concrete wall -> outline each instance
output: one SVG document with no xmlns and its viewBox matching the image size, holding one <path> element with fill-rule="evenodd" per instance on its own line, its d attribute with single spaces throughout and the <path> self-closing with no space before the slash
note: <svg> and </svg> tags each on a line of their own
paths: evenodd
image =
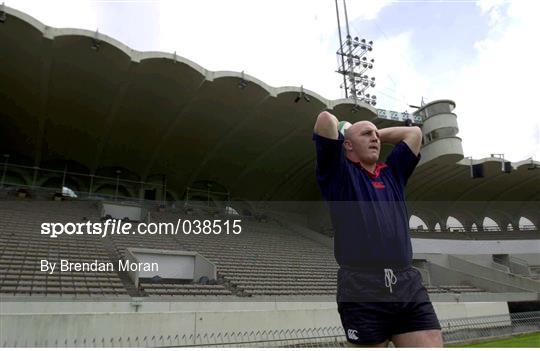
<svg viewBox="0 0 540 351">
<path fill-rule="evenodd" d="M 254 332 L 291 329 L 313 329 L 325 327 L 340 327 L 341 325 L 335 302 L 249 302 L 244 301 L 232 302 L 143 302 L 137 305 L 127 302 L 3 302 L 0 323 L 1 346 L 105 346 L 163 346 L 186 345 L 211 341 L 211 335 L 230 333 Z M 460 318 L 479 316 L 507 314 L 506 303 L 433 303 L 439 319 Z M 202 336 L 194 340 L 188 336 L 197 334 Z"/>
<path fill-rule="evenodd" d="M 451 268 L 477 276 L 492 280 L 505 285 L 516 287 L 525 291 L 540 292 L 540 282 L 512 274 L 507 273 L 475 263 L 465 258 L 466 256 L 459 257 L 452 255 L 448 255 L 449 262 Z"/>
<path fill-rule="evenodd" d="M 498 281 L 470 274 L 469 273 L 460 271 L 430 262 L 429 266 L 431 281 L 433 285 L 459 285 L 463 282 L 468 282 L 475 286 L 489 291 L 498 292 L 527 292 L 526 290 L 518 288 L 514 286 L 498 282 Z"/>
<path fill-rule="evenodd" d="M 441 161 L 445 163 L 455 163 L 463 158 L 463 150 L 460 137 L 449 137 L 447 138 L 435 140 L 424 146 L 421 150 L 422 157 L 420 161 L 418 167 L 433 160 L 438 158 Z"/>
<path fill-rule="evenodd" d="M 124 204 L 119 205 L 119 204 L 104 202 L 103 201 L 101 211 L 101 216 L 109 215 L 113 218 L 122 219 L 126 217 L 130 219 L 130 220 L 134 220 L 139 221 L 143 219 L 143 209 L 139 206 L 130 205 Z"/>
<path fill-rule="evenodd" d="M 516 254 L 512 255 L 512 257 L 516 257 L 523 260 L 527 261 L 529 265 L 540 265 L 540 253 L 536 252 L 538 253 L 524 254 Z"/>
<path fill-rule="evenodd" d="M 443 266 L 448 267 L 449 264 L 448 259 L 448 255 L 440 254 L 428 254 L 414 253 L 413 257 L 415 258 L 413 259 L 419 259 L 428 260 L 427 265 L 429 265 L 429 261 Z"/>
<path fill-rule="evenodd" d="M 46 306 L 50 303 L 39 302 L 31 305 L 24 303 L 11 303 L 1 315 L 1 335 L 0 346 L 166 346 L 192 344 L 196 341 L 188 337 L 198 334 L 205 335 L 232 333 L 245 333 L 262 331 L 341 326 L 335 303 L 271 302 L 191 302 L 151 303 L 141 302 L 136 313 L 128 303 L 110 304 L 104 308 L 100 308 L 98 303 L 51 303 L 57 306 Z M 199 339 L 200 344 L 208 341 Z M 95 306 L 84 306 L 88 304 Z"/>
<path fill-rule="evenodd" d="M 516 255 L 520 254 L 537 255 L 540 250 L 540 240 L 457 240 L 435 239 L 420 239 L 412 238 L 413 252 L 419 254 L 436 254 L 476 255 L 497 254 L 507 254 Z"/>
<path fill-rule="evenodd" d="M 453 255 L 455 256 L 466 260 L 470 262 L 473 262 L 480 265 L 487 267 L 491 267 L 491 263 L 493 262 L 493 256 L 491 255 Z"/>
<path fill-rule="evenodd" d="M 451 319 L 466 318 L 481 317 L 493 315 L 509 315 L 508 305 L 503 302 L 440 302 L 438 303 L 434 303 L 434 308 L 438 316 L 444 316 L 444 318 L 438 318 L 441 319 Z"/>
<path fill-rule="evenodd" d="M 128 274 L 137 287 L 141 278 L 151 278 L 158 275 L 163 278 L 178 279 L 184 279 L 197 281 L 203 276 L 213 279 L 217 279 L 217 271 L 215 265 L 198 253 L 189 251 L 153 249 L 129 247 L 126 251 L 126 257 L 130 262 L 158 264 L 158 271 L 130 270 Z"/>
<path fill-rule="evenodd" d="M 211 279 L 217 279 L 217 270 L 216 265 L 211 262 L 203 256 L 199 254 L 195 256 L 194 279 L 197 282 L 201 277 L 205 276 Z"/>
</svg>

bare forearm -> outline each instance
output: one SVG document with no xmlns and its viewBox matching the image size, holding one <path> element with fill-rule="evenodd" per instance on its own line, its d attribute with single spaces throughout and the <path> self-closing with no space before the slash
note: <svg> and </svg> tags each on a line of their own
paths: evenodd
<svg viewBox="0 0 540 351">
<path fill-rule="evenodd" d="M 402 141 L 406 143 L 415 155 L 419 154 L 421 148 L 422 138 L 422 132 L 420 128 L 415 126 L 416 127 L 391 127 L 382 129 L 378 131 L 380 137 L 381 143 L 389 143 L 395 145 Z"/>
<path fill-rule="evenodd" d="M 381 143 L 396 144 L 404 139 L 413 132 L 412 127 L 391 127 L 387 128 L 379 129 L 379 135 L 381 139 Z"/>
</svg>

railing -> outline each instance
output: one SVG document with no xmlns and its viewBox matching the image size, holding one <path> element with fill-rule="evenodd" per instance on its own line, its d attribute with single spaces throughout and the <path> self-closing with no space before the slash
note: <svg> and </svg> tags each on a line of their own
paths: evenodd
<svg viewBox="0 0 540 351">
<path fill-rule="evenodd" d="M 525 260 L 521 259 L 517 257 L 510 257 L 510 261 L 513 262 L 523 265 L 528 267 L 528 262 Z"/>
<path fill-rule="evenodd" d="M 497 232 L 520 231 L 533 231 L 537 230 L 536 225 L 523 225 L 518 228 L 514 228 L 511 230 L 501 230 L 499 226 L 485 226 L 480 229 L 476 228 L 472 228 L 469 230 L 467 230 L 463 227 L 455 226 L 457 227 L 448 227 L 443 230 L 432 230 L 426 229 L 410 228 L 410 231 L 416 233 L 435 233 L 433 232 L 442 233 L 450 233 L 454 232 L 463 233 L 491 232 Z"/>
<path fill-rule="evenodd" d="M 411 119 L 414 123 L 418 124 L 422 124 L 423 122 L 422 117 L 418 115 L 414 115 L 407 112 L 399 112 L 388 110 L 381 109 L 377 109 L 377 113 L 379 118 L 387 119 L 392 120 L 403 122 L 407 120 L 407 119 Z"/>
<path fill-rule="evenodd" d="M 116 184 L 123 185 L 129 185 L 138 187 L 142 186 L 146 186 L 160 189 L 164 186 L 163 182 L 159 182 L 155 183 L 151 182 L 145 182 L 138 180 L 128 178 L 124 178 L 119 175 L 122 173 L 118 173 L 117 177 L 83 173 L 71 171 L 54 169 L 50 169 L 13 163 L 9 163 L 7 159 L 0 163 L 0 187 L 8 185 L 23 186 L 29 188 L 33 188 L 37 186 L 35 183 L 38 179 L 49 178 L 63 179 L 69 183 L 69 177 L 74 177 L 71 179 L 77 179 L 79 183 L 84 180 L 87 184 L 96 186 L 101 181 L 105 181 L 112 185 Z M 32 175 L 33 180 L 30 184 L 10 183 L 7 176 L 12 172 L 21 176 L 25 174 L 29 176 Z"/>
<path fill-rule="evenodd" d="M 463 319 L 452 319 L 440 321 L 443 332 L 443 337 L 445 344 L 479 340 L 485 338 L 505 336 L 536 331 L 540 329 L 540 311 L 531 312 L 513 313 L 509 315 L 498 315 L 486 317 L 479 317 Z M 530 345 L 531 347 L 536 345 Z"/>
<path fill-rule="evenodd" d="M 117 195 L 99 193 L 95 192 L 91 194 L 86 192 L 82 193 L 79 193 L 77 198 L 70 198 L 73 200 L 89 200 L 93 201 L 97 200 L 125 202 L 130 202 L 145 203 L 159 205 L 163 203 L 163 201 L 152 200 L 148 200 L 137 197 L 128 197 Z M 57 188 L 41 187 L 35 186 L 27 192 L 29 198 L 39 200 L 52 200 L 54 196 L 62 192 Z M 1 198 L 7 199 L 11 196 L 14 200 L 19 189 L 25 189 L 29 187 L 16 184 L 11 184 L 7 183 L 4 184 L 5 188 L 0 187 Z M 69 196 L 65 197 L 69 199 Z"/>
<path fill-rule="evenodd" d="M 342 326 L 330 326 L 315 328 L 264 330 L 254 331 L 210 332 L 168 335 L 124 336 L 95 338 L 49 339 L 34 341 L 21 340 L 16 342 L 9 342 L 2 338 L 1 347 L 32 347 L 36 346 L 57 347 L 200 347 L 341 347 L 346 345 L 346 338 Z M 444 343 L 448 344 L 478 341 L 486 338 L 510 336 L 515 334 L 532 332 L 540 330 L 540 311 L 536 311 L 481 317 L 440 320 Z"/>
<path fill-rule="evenodd" d="M 149 206 L 184 207 L 198 207 L 210 210 L 215 212 L 216 210 L 212 202 L 207 201 L 206 206 L 203 201 L 195 201 L 183 199 L 173 200 L 147 200 L 140 196 L 132 197 L 128 197 L 118 194 L 102 193 L 94 191 L 82 191 L 77 193 L 77 199 L 82 200 L 100 200 L 126 202 L 144 204 Z M 14 197 L 19 189 L 26 189 L 30 197 L 34 198 L 51 200 L 57 194 L 62 193 L 62 189 L 55 187 L 42 187 L 35 185 L 34 186 L 26 184 L 10 183 L 4 180 L 0 185 L 0 199 L 4 199 L 8 198 L 8 192 Z M 463 234 L 483 232 L 535 231 L 539 229 L 534 225 L 523 225 L 511 230 L 503 230 L 498 226 L 484 226 L 480 228 L 472 228 L 468 230 L 461 226 L 455 226 L 447 227 L 442 230 L 433 230 L 417 228 L 410 228 L 411 233 L 459 233 Z M 116 182 L 120 185 L 124 185 L 128 184 L 140 186 L 152 186 L 155 188 L 163 187 L 163 184 L 139 182 L 120 178 L 114 178 L 98 176 L 91 176 L 95 179 L 107 180 Z M 66 172 L 66 175 L 74 175 L 89 177 L 88 175 Z M 329 230 L 323 234 L 330 236 L 334 236 L 333 230 Z M 62 174 L 62 171 L 57 171 L 40 169 L 40 170 Z M 24 168 L 34 169 L 27 166 L 9 165 Z M 228 194 L 226 193 L 208 192 L 211 194 Z M 8 165 L 5 163 L 0 163 L 0 167 Z M 226 211 L 222 207 L 221 212 Z"/>
<path fill-rule="evenodd" d="M 513 273 L 520 274 L 522 274 L 528 276 L 532 275 L 532 274 L 530 270 L 528 262 L 522 259 L 515 257 L 510 257 L 509 263 L 510 269 Z"/>
<path fill-rule="evenodd" d="M 505 272 L 506 273 L 511 273 L 510 268 L 507 266 L 498 262 L 492 261 L 491 264 L 494 269 Z"/>
<path fill-rule="evenodd" d="M 328 347 L 345 346 L 346 339 L 341 326 L 328 327 L 297 329 L 276 330 L 268 331 L 226 333 L 197 334 L 197 346 L 243 347 L 288 347 L 292 346 L 297 347 Z M 211 340 L 223 340 L 223 342 L 216 343 Z"/>
<path fill-rule="evenodd" d="M 536 331 L 540 328 L 540 312 L 535 312 L 515 313 L 508 315 L 497 315 L 485 317 L 480 317 L 457 319 L 449 319 L 440 321 L 443 334 L 443 339 L 445 344 L 460 342 L 472 341 L 492 337 L 508 336 L 519 333 L 524 333 Z M 278 347 L 283 346 L 306 347 L 338 347 L 344 345 L 345 339 L 343 329 L 340 327 L 294 330 L 288 330 L 280 332 L 282 336 L 290 335 L 294 337 L 290 338 L 285 337 L 276 340 L 254 341 L 249 340 L 235 343 L 234 347 L 249 346 L 247 347 L 267 346 Z M 256 340 L 256 335 L 244 334 L 240 337 L 252 337 Z M 226 344 L 221 344 L 218 346 L 229 346 Z M 324 334 L 320 331 L 327 332 Z"/>
<path fill-rule="evenodd" d="M 346 340 L 342 327 L 335 327 L 304 329 L 282 330 L 236 333 L 228 333 L 197 334 L 196 338 L 191 335 L 183 340 L 195 340 L 197 346 L 246 347 L 285 347 L 289 346 L 300 347 L 336 347 L 345 346 Z M 491 337 L 510 336 L 514 334 L 537 331 L 540 327 L 540 312 L 531 312 L 458 319 L 440 320 L 444 343 L 446 344 L 478 340 Z M 181 346 L 192 346 L 190 345 L 177 345 Z"/>
<path fill-rule="evenodd" d="M 431 279 L 430 275 L 429 270 L 428 270 L 424 268 L 415 267 L 420 273 L 422 277 L 422 280 L 425 284 L 430 285 L 431 285 Z"/>
<path fill-rule="evenodd" d="M 135 203 L 148 208 L 166 207 L 170 211 L 184 211 L 190 209 L 197 209 L 213 212 L 227 213 L 226 207 L 221 208 L 217 208 L 212 201 L 209 205 L 207 201 L 193 200 L 180 200 L 174 201 L 152 200 L 144 199 L 140 197 L 128 197 L 94 192 L 90 194 L 86 192 L 81 192 L 76 198 L 72 198 L 65 196 L 64 198 L 71 200 L 84 201 L 98 201 L 117 202 L 135 204 Z M 62 192 L 56 188 L 41 187 L 35 186 L 27 193 L 29 198 L 36 200 L 53 200 L 54 196 Z M 29 187 L 13 184 L 5 184 L 5 188 L 0 187 L 0 199 L 6 200 L 13 199 L 17 199 L 17 194 L 19 187 L 25 189 Z"/>
<path fill-rule="evenodd" d="M 299 347 L 333 347 L 345 345 L 346 340 L 341 326 L 298 329 L 285 329 L 262 331 L 209 332 L 192 334 L 158 335 L 118 337 L 60 339 L 35 342 L 22 341 L 14 343 L 2 342 L 2 347 L 34 347 L 38 346 L 53 347 L 195 347 L 286 347 L 290 346 Z"/>
<path fill-rule="evenodd" d="M 499 226 L 484 226 L 480 229 L 476 228 L 472 228 L 469 230 L 467 230 L 463 227 L 458 226 L 452 227 L 448 227 L 443 230 L 438 230 L 438 232 L 477 232 L 510 231 L 514 231 L 518 230 L 520 231 L 537 230 L 536 225 L 523 225 L 517 229 L 513 228 L 512 230 L 501 230 Z M 423 229 L 411 228 L 411 231 L 420 232 L 431 232 L 427 229 Z"/>
</svg>

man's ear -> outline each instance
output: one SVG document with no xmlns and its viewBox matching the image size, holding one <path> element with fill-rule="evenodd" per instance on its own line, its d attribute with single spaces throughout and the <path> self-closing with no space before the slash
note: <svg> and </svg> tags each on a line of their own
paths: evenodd
<svg viewBox="0 0 540 351">
<path fill-rule="evenodd" d="M 352 151 L 352 144 L 350 140 L 345 140 L 343 144 L 344 148 L 348 151 Z"/>
</svg>

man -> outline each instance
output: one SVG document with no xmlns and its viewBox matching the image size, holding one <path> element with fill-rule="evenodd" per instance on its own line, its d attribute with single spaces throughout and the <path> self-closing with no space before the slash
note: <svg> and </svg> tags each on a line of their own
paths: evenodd
<svg viewBox="0 0 540 351">
<path fill-rule="evenodd" d="M 394 127 L 378 130 L 374 124 L 368 121 L 357 122 L 344 131 L 344 135 L 338 132 L 338 119 L 326 111 L 319 114 L 314 129 L 313 139 L 317 149 L 317 180 L 323 197 L 328 203 L 335 232 L 334 243 L 335 257 L 339 265 L 337 297 L 338 309 L 348 342 L 356 346 L 386 347 L 390 340 L 398 347 L 442 347 L 442 338 L 439 323 L 427 293 L 421 282 L 420 273 L 412 267 L 412 248 L 409 231 L 409 220 L 405 204 L 405 184 L 419 161 L 422 135 L 419 127 Z M 377 163 L 383 142 L 396 145 L 384 163 Z"/>
</svg>

